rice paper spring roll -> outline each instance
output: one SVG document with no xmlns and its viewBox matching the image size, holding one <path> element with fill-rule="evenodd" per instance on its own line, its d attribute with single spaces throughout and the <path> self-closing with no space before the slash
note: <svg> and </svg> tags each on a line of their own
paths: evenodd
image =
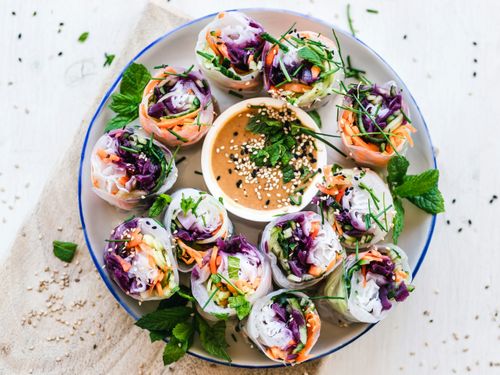
<svg viewBox="0 0 500 375">
<path fill-rule="evenodd" d="M 166 230 L 152 218 L 134 218 L 119 225 L 112 231 L 104 252 L 104 261 L 105 267 L 112 280 L 130 297 L 141 301 L 167 299 L 179 289 L 179 278 L 176 260 L 172 253 L 169 236 Z"/>
<path fill-rule="evenodd" d="M 281 40 L 280 44 L 266 42 L 263 54 L 264 87 L 272 96 L 283 99 L 294 105 L 306 110 L 316 109 L 327 103 L 338 87 L 338 83 L 344 76 L 341 63 L 337 56 L 336 48 L 332 40 L 312 31 L 297 31 L 291 30 Z"/>
<path fill-rule="evenodd" d="M 263 232 L 261 240 L 261 248 L 269 257 L 273 273 L 273 278 L 276 284 L 283 288 L 292 289 L 302 289 L 310 287 L 316 284 L 337 267 L 345 257 L 345 253 L 336 234 L 328 223 L 323 224 L 321 216 L 311 211 L 302 211 L 281 216 L 275 219 L 266 226 Z"/>
<path fill-rule="evenodd" d="M 230 12 L 221 12 L 200 32 L 196 46 L 196 53 L 198 64 L 207 77 L 222 88 L 237 91 L 243 94 L 254 94 L 260 91 L 262 64 L 260 56 L 265 42 L 261 37 L 264 31 L 260 24 L 243 13 L 235 10 Z"/>
<path fill-rule="evenodd" d="M 369 169 L 344 169 L 326 165 L 323 169 L 323 182 L 318 185 L 319 195 L 313 199 L 313 203 L 317 205 L 323 216 L 332 226 L 338 235 L 343 246 L 350 249 L 364 248 L 383 240 L 392 227 L 395 213 L 392 196 L 387 185 L 377 173 Z"/>
<path fill-rule="evenodd" d="M 204 257 L 201 264 L 194 267 L 191 274 L 191 287 L 193 296 L 197 302 L 197 308 L 204 317 L 210 320 L 226 319 L 235 315 L 241 320 L 250 312 L 251 306 L 256 300 L 272 291 L 272 279 L 270 265 L 265 255 L 253 245 L 248 242 L 244 236 L 238 235 L 225 240 L 217 239 L 217 245 L 210 250 Z"/>
<path fill-rule="evenodd" d="M 167 66 L 152 80 L 145 87 L 142 101 L 139 108 L 139 116 L 140 122 L 145 131 L 154 135 L 156 139 L 169 146 L 187 146 L 198 142 L 208 131 L 214 120 L 214 105 L 209 84 L 200 71 L 194 70 L 192 65 L 189 69 Z"/>
<path fill-rule="evenodd" d="M 340 114 L 338 125 L 344 147 L 350 156 L 358 163 L 362 165 L 376 167 L 385 167 L 389 161 L 397 153 L 404 156 L 409 145 L 413 146 L 413 141 L 411 136 L 416 130 L 411 124 L 409 109 L 402 95 L 402 91 L 397 86 L 395 82 L 391 81 L 381 85 L 374 84 L 369 86 L 360 84 L 350 86 L 343 103 L 344 108 Z"/>
<path fill-rule="evenodd" d="M 281 289 L 271 293 L 255 302 L 244 328 L 245 333 L 267 357 L 274 361 L 289 364 L 301 363 L 309 358 L 309 353 L 319 338 L 321 327 L 321 321 L 314 303 L 302 292 Z"/>
<path fill-rule="evenodd" d="M 233 225 L 229 218 L 226 210 L 219 201 L 209 194 L 205 192 L 190 188 L 177 190 L 172 196 L 172 200 L 165 214 L 164 223 L 171 237 L 174 244 L 175 254 L 179 264 L 179 268 L 181 272 L 188 272 L 194 267 L 196 263 L 201 264 L 204 256 L 216 243 L 218 239 L 224 239 L 230 236 L 233 231 Z"/>
<path fill-rule="evenodd" d="M 411 284 L 412 278 L 407 256 L 402 249 L 393 244 L 380 244 L 373 246 L 367 251 L 349 255 L 343 266 L 334 271 L 327 279 L 323 291 L 323 295 L 337 298 L 329 299 L 321 299 L 320 306 L 321 313 L 334 318 L 341 324 L 356 322 L 369 323 L 375 323 L 385 318 L 396 302 L 403 302 L 414 288 Z"/>
<path fill-rule="evenodd" d="M 94 147 L 91 154 L 91 179 L 94 193 L 109 203 L 125 210 L 130 210 L 137 207 L 146 205 L 157 195 L 165 192 L 170 189 L 177 179 L 177 169 L 170 150 L 144 133 L 141 128 L 132 127 L 110 131 L 99 138 Z"/>
</svg>

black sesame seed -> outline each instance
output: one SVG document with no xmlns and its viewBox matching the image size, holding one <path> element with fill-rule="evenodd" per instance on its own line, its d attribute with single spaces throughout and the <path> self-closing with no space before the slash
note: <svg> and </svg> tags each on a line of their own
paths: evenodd
<svg viewBox="0 0 500 375">
<path fill-rule="evenodd" d="M 176 160 L 175 164 L 176 162 L 177 165 L 181 163 L 185 160 L 187 159 L 185 158 L 187 157 L 183 156 L 177 160 Z"/>
<path fill-rule="evenodd" d="M 150 222 L 148 221 L 145 222 L 147 223 L 145 224 L 150 225 Z"/>
<path fill-rule="evenodd" d="M 14 16 L 16 16 L 16 12 L 14 11 L 13 11 L 10 13 Z"/>
<path fill-rule="evenodd" d="M 204 174 L 200 171 L 196 170 L 193 172 L 198 175 L 202 175 Z"/>
<path fill-rule="evenodd" d="M 63 54 L 63 52 L 59 52 L 58 55 L 58 56 L 62 56 Z"/>
<path fill-rule="evenodd" d="M 36 16 L 37 15 L 37 11 L 34 11 L 32 15 L 32 16 Z"/>
<path fill-rule="evenodd" d="M 216 179 L 218 182 L 220 180 L 221 176 L 217 176 Z"/>
<path fill-rule="evenodd" d="M 251 173 L 251 175 L 254 179 L 257 175 L 257 171 L 258 173 L 257 169 L 253 169 Z"/>
<path fill-rule="evenodd" d="M 468 221 L 469 226 L 470 225 L 472 225 L 472 222 L 470 218 Z"/>
<path fill-rule="evenodd" d="M 315 158 L 311 158 L 310 162 L 311 160 L 311 163 L 316 163 L 317 161 L 317 159 Z"/>
<path fill-rule="evenodd" d="M 492 195 L 494 196 L 491 198 L 496 199 L 498 198 L 497 195 Z"/>
<path fill-rule="evenodd" d="M 477 72 L 473 72 L 473 77 L 476 77 L 477 76 Z"/>
<path fill-rule="evenodd" d="M 22 62 L 22 58 L 20 57 L 18 57 L 18 61 L 21 62 Z"/>
<path fill-rule="evenodd" d="M 270 200 L 268 200 L 270 199 L 266 200 L 265 204 L 266 206 L 270 204 Z"/>
<path fill-rule="evenodd" d="M 241 188 L 243 182 L 241 179 L 236 182 L 236 186 L 237 188 Z"/>
<path fill-rule="evenodd" d="M 475 46 L 477 46 L 477 42 L 475 41 L 474 41 L 471 43 Z"/>
<path fill-rule="evenodd" d="M 61 22 L 60 21 L 59 26 L 64 26 L 64 24 L 65 23 Z"/>
<path fill-rule="evenodd" d="M 452 204 L 455 204 L 456 203 L 456 199 L 453 199 L 452 202 Z"/>
<path fill-rule="evenodd" d="M 231 174 L 232 174 L 232 169 L 230 169 L 232 168 L 228 169 L 228 173 Z"/>
<path fill-rule="evenodd" d="M 450 225 L 450 220 L 446 220 L 446 224 L 449 225 Z"/>
<path fill-rule="evenodd" d="M 157 229 L 157 226 L 152 226 L 152 229 Z"/>
<path fill-rule="evenodd" d="M 479 59 L 475 58 L 473 59 L 474 63 L 477 63 L 479 61 L 477 60 Z"/>
<path fill-rule="evenodd" d="M 239 134 L 236 130 L 233 134 L 234 137 L 238 136 L 238 134 Z"/>
<path fill-rule="evenodd" d="M 18 39 L 21 39 L 22 37 L 22 33 L 19 33 L 18 35 Z"/>
<path fill-rule="evenodd" d="M 403 37 L 403 39 L 407 40 L 405 39 L 407 39 L 407 35 L 405 34 Z"/>
<path fill-rule="evenodd" d="M 458 231 L 458 233 L 462 232 L 462 228 L 459 228 Z"/>
</svg>

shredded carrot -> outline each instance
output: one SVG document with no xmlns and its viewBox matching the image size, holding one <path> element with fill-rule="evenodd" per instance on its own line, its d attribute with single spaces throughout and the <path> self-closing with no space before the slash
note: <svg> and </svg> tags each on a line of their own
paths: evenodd
<svg viewBox="0 0 500 375">
<path fill-rule="evenodd" d="M 142 235 L 140 232 L 140 228 L 135 228 L 132 232 L 130 236 L 131 238 L 131 240 L 126 243 L 126 247 L 129 249 L 138 246 L 142 241 Z"/>
<path fill-rule="evenodd" d="M 196 250 L 192 248 L 183 242 L 181 239 L 177 238 L 176 241 L 179 247 L 181 247 L 189 257 L 187 257 L 183 256 L 183 260 L 187 263 L 185 264 L 191 264 L 195 260 L 197 264 L 201 266 L 203 258 L 206 252 Z"/>
<path fill-rule="evenodd" d="M 283 90 L 288 91 L 292 91 L 296 93 L 304 93 L 311 90 L 312 86 L 304 84 L 291 82 L 292 83 L 286 83 L 280 86 Z"/>
<path fill-rule="evenodd" d="M 309 356 L 307 354 L 311 349 L 313 345 L 315 340 L 315 336 L 317 332 L 320 328 L 321 322 L 318 315 L 311 312 L 306 313 L 307 336 L 307 340 L 305 345 L 303 349 L 299 353 L 296 359 L 297 362 L 302 362 L 308 359 Z"/>
<path fill-rule="evenodd" d="M 97 155 L 102 159 L 106 159 L 108 156 L 107 152 L 103 149 L 98 149 L 97 151 Z"/>
<path fill-rule="evenodd" d="M 315 265 L 311 265 L 309 268 L 308 273 L 313 276 L 315 277 L 319 277 L 322 273 L 323 269 L 322 268 Z"/>
<path fill-rule="evenodd" d="M 216 274 L 217 272 L 216 259 L 218 251 L 218 247 L 216 246 L 215 245 L 212 249 L 212 253 L 211 254 L 209 263 L 210 265 L 210 271 L 212 274 Z"/>
<path fill-rule="evenodd" d="M 315 65 L 311 67 L 312 78 L 315 79 L 318 77 L 321 71 L 321 69 L 317 66 Z"/>
<path fill-rule="evenodd" d="M 274 58 L 278 52 L 278 47 L 276 44 L 275 46 L 271 48 L 265 58 L 265 65 L 267 66 L 271 66 L 273 62 Z"/>
<path fill-rule="evenodd" d="M 312 222 L 311 223 L 311 227 L 310 234 L 313 239 L 317 236 L 321 228 L 321 225 L 319 221 L 314 221 Z"/>
<path fill-rule="evenodd" d="M 287 357 L 287 352 L 283 350 L 276 346 L 272 346 L 274 347 L 269 347 L 266 351 L 270 357 L 277 359 L 280 359 L 285 360 Z"/>
</svg>

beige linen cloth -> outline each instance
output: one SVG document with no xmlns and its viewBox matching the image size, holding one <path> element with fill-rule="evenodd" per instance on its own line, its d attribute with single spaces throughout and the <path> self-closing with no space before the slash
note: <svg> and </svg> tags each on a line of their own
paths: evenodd
<svg viewBox="0 0 500 375">
<path fill-rule="evenodd" d="M 2 296 L 0 300 L 0 374 L 154 374 L 161 373 L 224 374 L 250 372 L 257 374 L 267 374 L 284 370 L 247 370 L 212 364 L 188 355 L 178 362 L 167 367 L 163 367 L 162 358 L 163 342 L 151 344 L 147 332 L 134 326 L 134 322 L 112 297 L 95 269 L 84 242 L 77 206 L 77 176 L 82 143 L 91 117 L 109 84 L 107 81 L 97 96 L 98 100 L 82 123 L 71 146 L 47 184 L 34 211 L 24 224 L 15 241 L 10 256 L 0 267 L 0 284 L 2 288 Z M 114 65 L 116 72 L 109 77 L 114 78 L 127 62 L 146 45 L 170 29 L 187 21 L 186 17 L 154 1 L 147 5 L 137 26 L 119 60 Z M 52 254 L 52 242 L 55 238 L 78 243 L 78 252 L 72 263 L 67 266 Z M 288 373 L 317 373 L 321 362 L 314 362 L 286 369 Z"/>
</svg>

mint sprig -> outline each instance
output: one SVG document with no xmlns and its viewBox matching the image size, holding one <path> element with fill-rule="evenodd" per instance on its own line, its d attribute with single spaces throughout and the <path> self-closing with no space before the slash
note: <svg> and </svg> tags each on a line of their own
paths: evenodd
<svg viewBox="0 0 500 375">
<path fill-rule="evenodd" d="M 142 94 L 145 87 L 150 80 L 151 76 L 147 68 L 141 64 L 133 63 L 124 71 L 119 91 L 111 96 L 111 103 L 108 107 L 117 114 L 110 120 L 109 120 L 105 128 L 105 132 L 108 132 L 112 130 L 122 128 L 137 118 L 139 112 L 138 107 L 142 99 Z"/>
<path fill-rule="evenodd" d="M 165 346 L 163 354 L 163 361 L 165 365 L 175 362 L 183 357 L 192 345 L 195 333 L 198 332 L 201 345 L 208 353 L 214 356 L 230 362 L 231 358 L 226 351 L 228 344 L 225 338 L 226 325 L 225 321 L 220 321 L 214 325 L 209 325 L 198 312 L 187 304 L 195 301 L 188 288 L 181 286 L 174 295 L 167 299 L 161 301 L 156 311 L 147 314 L 137 321 L 136 325 L 142 328 L 150 331 L 150 338 L 152 342 L 162 340 L 168 336 L 168 342 Z"/>
<path fill-rule="evenodd" d="M 429 169 L 417 175 L 407 175 L 407 171 L 410 163 L 404 156 L 399 155 L 392 158 L 389 162 L 387 168 L 388 175 L 387 180 L 394 199 L 394 206 L 396 214 L 393 220 L 393 240 L 396 245 L 400 235 L 404 227 L 404 219 L 405 211 L 402 202 L 403 197 L 408 200 L 417 207 L 430 214 L 437 214 L 445 211 L 444 200 L 442 195 L 438 187 L 439 175 L 439 171 L 435 169 Z"/>
</svg>

